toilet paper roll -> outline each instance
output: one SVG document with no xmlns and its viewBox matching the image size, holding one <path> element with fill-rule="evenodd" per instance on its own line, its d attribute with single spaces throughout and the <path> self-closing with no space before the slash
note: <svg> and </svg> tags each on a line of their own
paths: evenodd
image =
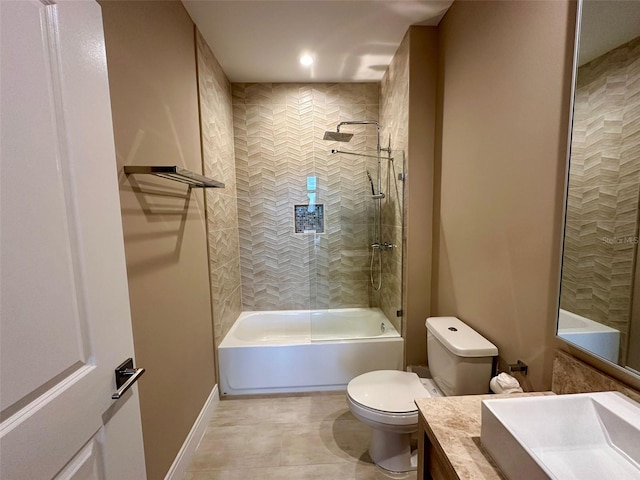
<svg viewBox="0 0 640 480">
<path fill-rule="evenodd" d="M 503 394 L 520 393 L 524 392 L 516 378 L 504 372 L 494 377 L 490 381 L 490 387 L 493 392 L 497 394 Z"/>
</svg>

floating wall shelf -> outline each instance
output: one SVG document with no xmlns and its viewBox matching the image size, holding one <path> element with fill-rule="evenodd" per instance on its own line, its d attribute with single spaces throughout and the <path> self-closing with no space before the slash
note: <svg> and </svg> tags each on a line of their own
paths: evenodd
<svg viewBox="0 0 640 480">
<path fill-rule="evenodd" d="M 176 166 L 138 166 L 128 165 L 124 167 L 124 174 L 149 174 L 187 184 L 191 187 L 198 188 L 224 188 L 225 184 Z"/>
</svg>

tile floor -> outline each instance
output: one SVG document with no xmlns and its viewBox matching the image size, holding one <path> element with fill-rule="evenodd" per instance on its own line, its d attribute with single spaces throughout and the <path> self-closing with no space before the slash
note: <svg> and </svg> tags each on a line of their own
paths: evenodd
<svg viewBox="0 0 640 480">
<path fill-rule="evenodd" d="M 370 433 L 369 428 L 357 420 L 350 412 L 347 406 L 344 392 L 267 398 L 224 400 L 219 402 L 213 417 L 188 469 L 184 480 L 247 480 L 251 479 L 272 480 L 306 479 L 329 480 L 363 480 L 416 479 L 417 474 L 393 475 L 383 472 L 372 463 L 367 452 Z"/>
</svg>

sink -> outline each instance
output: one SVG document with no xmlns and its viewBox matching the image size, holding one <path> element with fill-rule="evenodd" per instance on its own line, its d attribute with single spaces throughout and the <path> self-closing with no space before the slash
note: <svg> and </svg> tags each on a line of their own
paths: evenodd
<svg viewBox="0 0 640 480">
<path fill-rule="evenodd" d="M 640 405 L 618 392 L 600 392 L 581 394 L 516 398 L 491 399 L 482 401 L 481 441 L 483 446 L 509 480 L 559 479 L 566 480 L 636 479 L 640 479 Z"/>
</svg>

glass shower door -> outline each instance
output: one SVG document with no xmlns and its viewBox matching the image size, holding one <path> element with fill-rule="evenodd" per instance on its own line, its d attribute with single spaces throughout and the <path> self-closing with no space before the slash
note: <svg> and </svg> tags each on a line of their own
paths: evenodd
<svg viewBox="0 0 640 480">
<path fill-rule="evenodd" d="M 311 295 L 311 340 L 317 341 L 373 337 L 400 331 L 401 320 L 397 313 L 402 310 L 402 297 L 404 181 L 404 152 L 382 153 L 379 160 L 376 151 L 359 154 L 348 153 L 328 154 L 325 166 L 317 172 L 317 202 L 322 205 L 323 231 L 313 234 L 313 248 L 309 280 Z"/>
</svg>

